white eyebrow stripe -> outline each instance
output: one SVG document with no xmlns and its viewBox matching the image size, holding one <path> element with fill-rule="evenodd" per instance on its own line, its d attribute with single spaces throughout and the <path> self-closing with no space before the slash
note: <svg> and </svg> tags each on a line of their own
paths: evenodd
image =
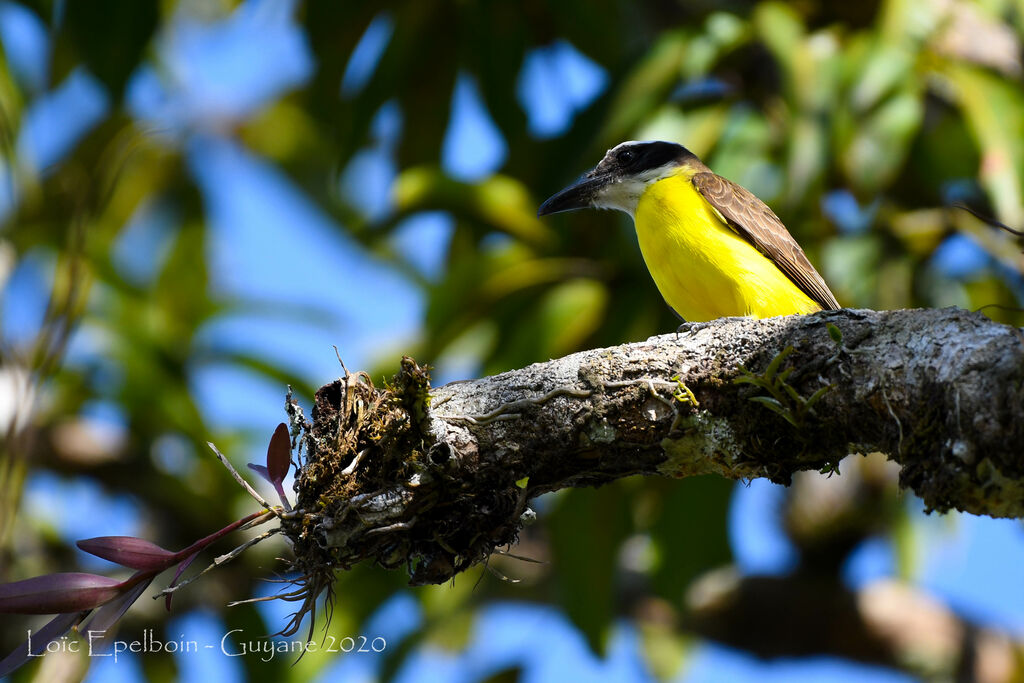
<svg viewBox="0 0 1024 683">
<path fill-rule="evenodd" d="M 632 141 L 627 141 L 620 143 L 614 147 L 608 150 L 609 153 L 617 150 L 625 146 L 641 144 L 645 141 L 634 141 L 630 140 Z"/>
</svg>

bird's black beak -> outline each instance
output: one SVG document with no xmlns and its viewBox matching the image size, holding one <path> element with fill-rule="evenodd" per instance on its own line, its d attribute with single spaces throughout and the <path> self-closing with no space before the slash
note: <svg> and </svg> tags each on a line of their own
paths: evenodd
<svg viewBox="0 0 1024 683">
<path fill-rule="evenodd" d="M 577 182 L 564 189 L 547 199 L 538 209 L 538 216 L 542 216 L 567 211 L 586 208 L 592 206 L 597 192 L 609 181 L 609 175 L 605 173 L 597 173 L 597 168 L 588 173 Z"/>
</svg>

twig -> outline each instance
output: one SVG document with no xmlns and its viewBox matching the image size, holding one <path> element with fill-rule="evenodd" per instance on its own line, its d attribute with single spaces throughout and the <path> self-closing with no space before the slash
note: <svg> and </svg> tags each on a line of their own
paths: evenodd
<svg viewBox="0 0 1024 683">
<path fill-rule="evenodd" d="M 484 561 L 484 566 L 489 572 L 501 580 L 509 583 L 516 584 L 521 582 L 521 579 L 513 579 L 505 575 L 492 567 L 488 561 Z"/>
<path fill-rule="evenodd" d="M 499 555 L 508 557 L 526 562 L 538 564 L 549 564 L 549 562 L 544 560 L 540 560 L 519 555 L 511 552 L 498 549 L 495 549 L 495 553 Z"/>
<path fill-rule="evenodd" d="M 220 461 L 229 471 L 234 478 L 246 491 L 252 497 L 262 506 L 280 517 L 281 513 L 275 507 L 271 505 L 243 479 L 227 459 L 217 448 L 212 442 L 208 442 L 208 445 L 213 451 Z"/>
<path fill-rule="evenodd" d="M 171 594 L 181 588 L 195 581 L 209 571 L 230 561 L 249 548 L 263 540 L 282 531 L 279 527 L 267 531 L 260 535 L 253 538 L 225 554 L 217 557 L 205 568 L 197 574 L 170 587 L 164 589 L 154 596 L 155 599 L 161 596 Z"/>
<path fill-rule="evenodd" d="M 231 607 L 246 604 L 250 604 L 275 600 L 294 601 L 305 597 L 308 592 L 306 588 L 302 588 L 288 593 L 280 593 L 272 595 L 235 601 L 228 602 L 226 606 Z"/>
</svg>

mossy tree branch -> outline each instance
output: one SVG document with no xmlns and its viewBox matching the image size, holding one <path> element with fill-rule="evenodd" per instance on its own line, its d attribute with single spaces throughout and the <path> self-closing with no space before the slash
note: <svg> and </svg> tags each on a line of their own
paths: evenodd
<svg viewBox="0 0 1024 683">
<path fill-rule="evenodd" d="M 299 508 L 311 515 L 292 531 L 299 556 L 308 551 L 310 563 L 345 567 L 371 556 L 387 566 L 408 565 L 414 583 L 440 583 L 515 539 L 533 496 L 565 487 L 595 485 L 633 474 L 684 476 L 713 473 L 734 479 L 764 477 L 783 484 L 799 469 L 833 469 L 846 454 L 880 451 L 902 466 L 900 481 L 934 510 L 954 509 L 1001 517 L 1024 517 L 1024 338 L 1019 331 L 962 309 L 885 311 L 846 310 L 764 320 L 726 319 L 637 343 L 583 352 L 494 376 L 433 388 L 425 401 L 425 376 L 411 361 L 384 393 L 353 375 L 320 388 L 305 442 L 308 457 L 299 478 Z"/>
</svg>

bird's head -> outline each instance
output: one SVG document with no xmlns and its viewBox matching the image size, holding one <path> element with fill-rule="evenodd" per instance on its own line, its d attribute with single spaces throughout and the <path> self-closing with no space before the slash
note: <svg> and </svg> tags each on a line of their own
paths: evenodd
<svg viewBox="0 0 1024 683">
<path fill-rule="evenodd" d="M 628 141 L 620 144 L 609 150 L 599 164 L 584 175 L 580 180 L 546 200 L 539 208 L 538 216 L 585 208 L 598 208 L 617 209 L 634 216 L 641 195 L 650 184 L 678 172 L 680 168 L 699 161 L 694 154 L 679 144 L 661 141 Z"/>
</svg>

